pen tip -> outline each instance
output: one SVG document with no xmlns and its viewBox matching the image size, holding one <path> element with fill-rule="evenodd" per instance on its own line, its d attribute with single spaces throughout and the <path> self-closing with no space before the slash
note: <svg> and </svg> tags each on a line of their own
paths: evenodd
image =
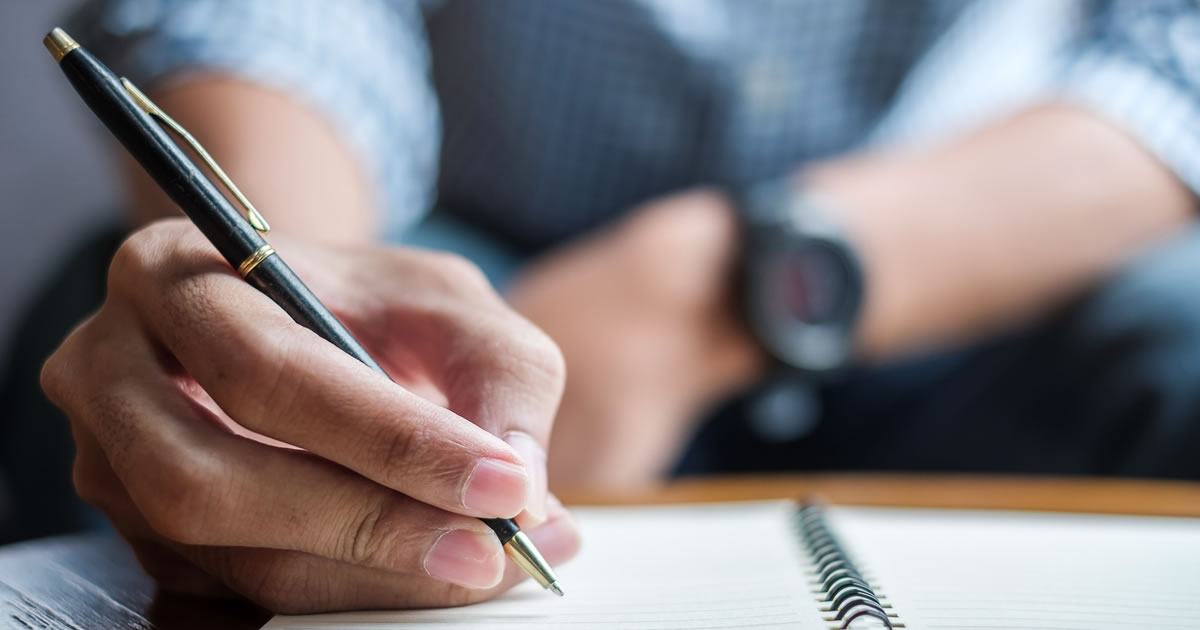
<svg viewBox="0 0 1200 630">
<path fill-rule="evenodd" d="M 56 27 L 42 40 L 45 46 L 57 62 L 61 62 L 65 55 L 81 46 L 61 28 Z"/>
<path fill-rule="evenodd" d="M 561 597 L 565 594 L 560 587 L 557 582 L 552 582 L 548 587 L 549 590 L 558 596 Z"/>
</svg>

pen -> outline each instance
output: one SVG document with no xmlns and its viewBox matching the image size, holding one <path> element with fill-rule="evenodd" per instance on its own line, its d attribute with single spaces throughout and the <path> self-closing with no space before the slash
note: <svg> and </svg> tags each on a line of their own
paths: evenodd
<svg viewBox="0 0 1200 630">
<path fill-rule="evenodd" d="M 284 309 L 293 319 L 381 374 L 388 375 L 261 236 L 270 230 L 266 221 L 198 142 L 129 81 L 118 77 L 60 28 L 55 28 L 42 40 L 82 99 L 155 181 L 182 210 L 241 276 Z M 550 566 L 513 519 L 481 519 L 496 533 L 508 557 L 542 586 L 560 596 L 564 595 Z M 246 216 L 240 214 L 159 123 L 178 134 L 201 158 L 245 210 Z"/>
</svg>

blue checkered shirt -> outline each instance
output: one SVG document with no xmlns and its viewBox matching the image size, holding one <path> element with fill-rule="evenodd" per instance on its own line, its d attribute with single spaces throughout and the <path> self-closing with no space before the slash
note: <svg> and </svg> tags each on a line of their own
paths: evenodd
<svg viewBox="0 0 1200 630">
<path fill-rule="evenodd" d="M 521 247 L 539 248 L 603 223 L 646 198 L 700 184 L 737 184 L 775 175 L 810 161 L 879 144 L 931 142 L 1048 98 L 1093 108 L 1128 131 L 1194 190 L 1200 190 L 1200 4 L 1187 0 L 458 0 L 424 3 L 401 0 L 111 0 L 91 3 L 76 16 L 78 38 L 136 83 L 178 79 L 191 70 L 216 70 L 287 91 L 321 112 L 342 132 L 370 170 L 393 234 L 413 225 L 435 202 Z"/>
</svg>

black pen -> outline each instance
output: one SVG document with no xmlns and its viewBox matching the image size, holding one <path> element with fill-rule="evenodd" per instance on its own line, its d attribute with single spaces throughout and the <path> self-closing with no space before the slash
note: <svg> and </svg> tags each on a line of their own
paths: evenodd
<svg viewBox="0 0 1200 630">
<path fill-rule="evenodd" d="M 79 95 L 154 180 L 181 209 L 240 275 L 285 310 L 292 318 L 379 373 L 388 375 L 362 346 L 302 282 L 261 235 L 270 231 L 265 220 L 197 141 L 126 79 L 120 78 L 61 29 L 55 27 L 43 41 Z M 496 532 L 509 558 L 545 588 L 562 596 L 555 574 L 513 519 L 481 519 Z M 168 126 L 191 146 L 247 212 L 244 218 L 158 123 Z"/>
</svg>

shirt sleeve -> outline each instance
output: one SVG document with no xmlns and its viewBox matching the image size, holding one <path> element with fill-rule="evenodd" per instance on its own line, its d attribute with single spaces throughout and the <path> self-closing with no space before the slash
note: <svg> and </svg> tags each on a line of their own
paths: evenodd
<svg viewBox="0 0 1200 630">
<path fill-rule="evenodd" d="M 1061 86 L 1065 98 L 1099 112 L 1123 127 L 1170 169 L 1196 194 L 1200 194 L 1200 4 L 1194 0 L 1109 0 L 1085 25 L 1083 35 L 1068 57 Z"/>
<path fill-rule="evenodd" d="M 71 20 L 71 33 L 115 70 L 141 85 L 186 77 L 188 70 L 214 70 L 289 93 L 325 116 L 360 158 L 373 183 L 389 234 L 413 225 L 431 206 L 440 137 L 439 113 L 429 74 L 430 61 L 421 6 L 416 1 L 354 0 L 103 0 L 86 4 Z"/>
</svg>

